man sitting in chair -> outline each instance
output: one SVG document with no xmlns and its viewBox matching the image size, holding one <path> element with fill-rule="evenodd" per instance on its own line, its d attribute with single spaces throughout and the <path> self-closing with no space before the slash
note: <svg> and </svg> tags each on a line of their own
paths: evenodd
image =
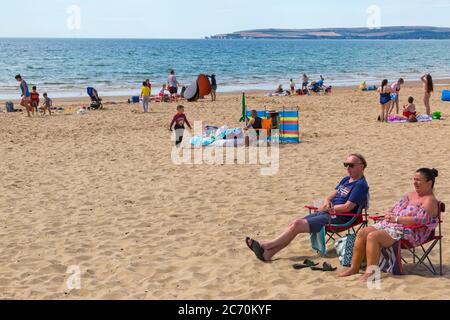
<svg viewBox="0 0 450 320">
<path fill-rule="evenodd" d="M 280 236 L 273 240 L 261 243 L 248 237 L 246 239 L 246 244 L 262 262 L 267 262 L 271 261 L 272 257 L 291 243 L 299 233 L 317 233 L 325 226 L 329 224 L 344 224 L 350 221 L 354 217 L 350 216 L 332 216 L 333 213 L 357 213 L 360 208 L 366 204 L 369 188 L 366 180 L 364 176 L 364 171 L 367 166 L 367 162 L 363 156 L 359 154 L 351 154 L 343 164 L 347 169 L 348 175 L 338 185 L 335 191 L 326 198 L 323 205 L 319 208 L 317 213 L 309 215 L 304 218 L 293 221 L 288 227 Z"/>
</svg>

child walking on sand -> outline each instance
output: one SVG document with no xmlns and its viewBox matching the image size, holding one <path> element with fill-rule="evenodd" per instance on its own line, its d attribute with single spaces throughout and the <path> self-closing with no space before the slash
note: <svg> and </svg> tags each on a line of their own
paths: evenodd
<svg viewBox="0 0 450 320">
<path fill-rule="evenodd" d="M 178 148 L 182 142 L 185 128 L 185 122 L 192 131 L 192 128 L 185 114 L 184 113 L 184 106 L 180 105 L 178 106 L 177 107 L 177 112 L 172 121 L 170 125 L 170 131 L 174 131 L 173 130 L 172 128 L 175 123 L 176 141 L 175 145 Z"/>
<path fill-rule="evenodd" d="M 44 100 L 44 102 L 41 108 L 40 108 L 44 115 L 46 114 L 46 110 L 48 110 L 50 116 L 51 116 L 51 112 L 52 100 L 48 97 L 47 93 L 45 93 L 43 94 Z"/>
<path fill-rule="evenodd" d="M 141 90 L 141 98 L 142 100 L 144 113 L 148 113 L 149 111 L 149 105 L 150 101 L 151 91 L 150 87 L 148 85 L 147 81 L 144 81 Z"/>
</svg>

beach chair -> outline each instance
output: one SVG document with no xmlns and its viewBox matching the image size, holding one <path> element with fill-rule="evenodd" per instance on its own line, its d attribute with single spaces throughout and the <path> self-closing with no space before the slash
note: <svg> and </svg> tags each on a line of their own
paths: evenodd
<svg viewBox="0 0 450 320">
<path fill-rule="evenodd" d="M 87 93 L 91 99 L 91 103 L 90 108 L 95 110 L 102 109 L 103 107 L 102 100 L 98 95 L 97 89 L 90 87 L 87 88 Z"/>
<path fill-rule="evenodd" d="M 445 211 L 445 204 L 439 201 L 439 212 L 437 217 L 439 222 L 438 226 L 423 243 L 421 243 L 417 246 L 413 246 L 410 242 L 404 239 L 400 240 L 401 250 L 408 252 L 412 255 L 412 261 L 408 261 L 402 254 L 401 260 L 406 264 L 413 264 L 411 271 L 412 273 L 418 266 L 423 266 L 434 275 L 443 275 L 442 252 L 442 231 L 441 226 L 442 222 L 442 215 Z M 434 248 L 438 245 L 439 262 L 438 267 L 432 260 L 430 256 Z M 426 226 L 420 225 L 414 225 L 412 226 L 404 226 L 405 229 L 415 229 L 426 228 Z M 370 219 L 376 221 L 382 220 L 385 216 L 371 216 Z M 436 269 L 440 271 L 438 273 Z"/>
<path fill-rule="evenodd" d="M 357 213 L 335 213 L 331 216 L 339 216 L 352 217 L 347 223 L 343 224 L 330 224 L 326 225 L 322 232 L 315 234 L 311 234 L 311 240 L 313 249 L 325 256 L 327 253 L 326 246 L 331 240 L 335 241 L 343 237 L 352 233 L 356 234 L 363 228 L 367 227 L 369 218 L 368 214 L 370 195 L 369 193 L 365 204 L 359 207 Z M 319 208 L 312 206 L 305 206 L 305 208 L 309 210 L 309 214 L 317 212 Z M 318 248 L 320 247 L 325 248 L 320 250 Z M 320 244 L 323 242 L 324 240 L 324 244 Z"/>
</svg>

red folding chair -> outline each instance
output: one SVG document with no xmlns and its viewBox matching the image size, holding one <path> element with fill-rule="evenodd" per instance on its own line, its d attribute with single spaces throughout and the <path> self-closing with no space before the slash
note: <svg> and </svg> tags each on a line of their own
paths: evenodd
<svg viewBox="0 0 450 320">
<path fill-rule="evenodd" d="M 441 217 L 443 212 L 445 212 L 445 204 L 439 201 L 439 212 L 437 217 L 439 222 L 438 226 L 430 235 L 424 242 L 416 246 L 414 246 L 408 241 L 404 239 L 400 240 L 401 249 L 407 251 L 412 254 L 412 264 L 414 265 L 411 271 L 414 271 L 417 267 L 421 265 L 423 266 L 434 275 L 438 275 L 435 266 L 432 261 L 430 255 L 434 248 L 439 244 L 439 275 L 442 276 L 443 275 L 442 252 L 442 234 L 441 225 L 443 221 Z M 404 226 L 405 229 L 416 229 L 427 228 L 423 225 L 414 225 L 412 226 Z M 371 216 L 370 219 L 376 221 L 378 221 L 384 218 L 384 216 Z M 402 261 L 406 264 L 408 264 L 407 260 L 402 256 Z M 417 248 L 421 249 L 421 253 Z"/>
<path fill-rule="evenodd" d="M 328 244 L 331 240 L 335 241 L 339 238 L 343 238 L 347 234 L 349 234 L 353 231 L 356 235 L 361 229 L 368 226 L 368 216 L 369 200 L 370 196 L 368 195 L 366 203 L 364 206 L 361 206 L 356 214 L 350 213 L 334 213 L 330 216 L 339 216 L 354 217 L 345 224 L 330 224 L 326 225 L 325 229 L 326 233 L 326 244 Z M 309 210 L 309 214 L 311 214 L 318 211 L 318 208 L 311 206 L 305 206 L 305 208 Z"/>
</svg>

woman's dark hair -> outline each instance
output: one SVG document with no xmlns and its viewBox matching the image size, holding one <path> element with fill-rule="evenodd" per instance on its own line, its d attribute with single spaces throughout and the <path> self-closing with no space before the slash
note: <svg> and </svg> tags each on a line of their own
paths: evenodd
<svg viewBox="0 0 450 320">
<path fill-rule="evenodd" d="M 411 95 L 408 99 L 408 102 L 412 104 L 414 101 L 414 99 Z"/>
<path fill-rule="evenodd" d="M 21 79 L 22 79 L 21 75 L 19 74 L 18 73 L 15 77 L 16 80 Z"/>
<path fill-rule="evenodd" d="M 429 73 L 426 77 L 427 83 L 427 92 L 430 93 L 434 91 L 434 87 L 432 77 Z"/>
<path fill-rule="evenodd" d="M 171 76 L 172 75 L 176 72 L 172 69 L 170 71 Z"/>
<path fill-rule="evenodd" d="M 404 84 L 404 79 L 402 78 L 401 77 L 398 81 L 398 83 L 403 84 Z"/>
<path fill-rule="evenodd" d="M 147 82 L 145 80 L 143 83 L 143 86 L 146 86 L 147 84 Z"/>
<path fill-rule="evenodd" d="M 382 82 L 381 86 L 382 86 L 381 90 L 383 91 L 385 86 L 387 86 L 388 82 L 387 78 L 386 80 L 385 78 Z"/>
<path fill-rule="evenodd" d="M 425 178 L 427 182 L 430 181 L 432 181 L 432 188 L 434 188 L 435 182 L 435 180 L 438 176 L 438 170 L 434 169 L 425 168 L 421 168 L 416 171 L 417 173 L 421 173 Z"/>
</svg>

